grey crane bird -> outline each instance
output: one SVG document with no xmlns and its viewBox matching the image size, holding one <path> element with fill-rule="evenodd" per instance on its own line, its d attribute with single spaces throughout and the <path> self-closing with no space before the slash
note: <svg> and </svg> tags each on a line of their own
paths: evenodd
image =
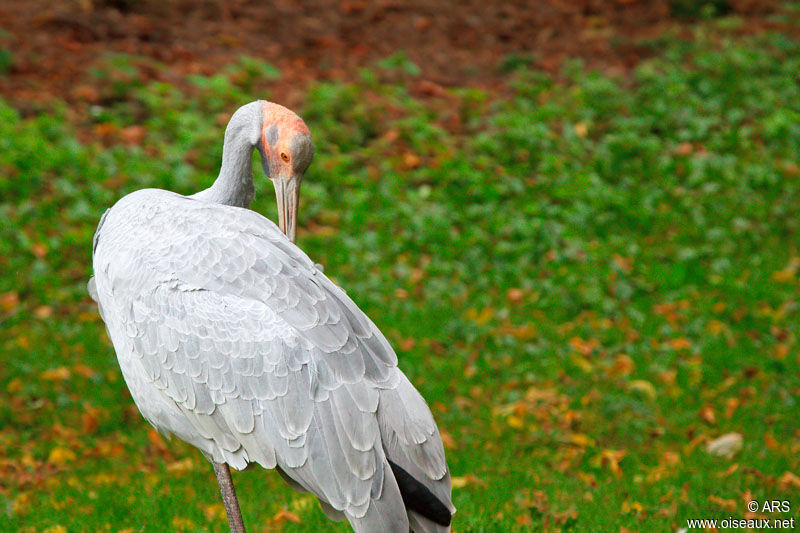
<svg viewBox="0 0 800 533">
<path fill-rule="evenodd" d="M 330 519 L 348 519 L 355 532 L 447 532 L 453 511 L 450 477 L 439 432 L 426 402 L 397 366 L 397 355 L 372 321 L 294 243 L 300 182 L 314 154 L 309 130 L 296 114 L 276 104 L 258 100 L 237 109 L 226 128 L 220 174 L 211 187 L 189 197 L 158 189 L 139 190 L 122 198 L 102 216 L 93 241 L 93 276 L 88 287 L 99 308 L 132 397 L 145 419 L 165 435 L 175 435 L 197 447 L 214 465 L 232 531 L 245 531 L 228 466 L 241 470 L 255 463 L 278 472 L 295 488 L 314 494 Z M 280 226 L 247 208 L 253 197 L 252 152 L 258 148 L 265 173 L 275 186 Z"/>
</svg>

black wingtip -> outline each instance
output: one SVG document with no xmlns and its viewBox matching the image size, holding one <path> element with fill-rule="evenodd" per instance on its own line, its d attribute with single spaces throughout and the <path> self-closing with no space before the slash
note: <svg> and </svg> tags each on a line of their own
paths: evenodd
<svg viewBox="0 0 800 533">
<path fill-rule="evenodd" d="M 409 474 L 407 471 L 390 460 L 388 461 L 397 482 L 404 503 L 407 508 L 414 511 L 437 524 L 448 527 L 451 523 L 452 516 L 446 505 L 441 501 L 422 483 Z"/>
</svg>

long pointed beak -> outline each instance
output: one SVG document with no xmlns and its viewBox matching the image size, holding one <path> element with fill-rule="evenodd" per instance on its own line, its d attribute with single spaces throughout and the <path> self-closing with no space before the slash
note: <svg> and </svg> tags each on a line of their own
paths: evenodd
<svg viewBox="0 0 800 533">
<path fill-rule="evenodd" d="M 296 240 L 297 216 L 299 200 L 300 178 L 293 175 L 286 178 L 278 177 L 272 180 L 275 188 L 278 213 L 279 225 L 280 229 L 289 239 L 293 244 Z"/>
</svg>

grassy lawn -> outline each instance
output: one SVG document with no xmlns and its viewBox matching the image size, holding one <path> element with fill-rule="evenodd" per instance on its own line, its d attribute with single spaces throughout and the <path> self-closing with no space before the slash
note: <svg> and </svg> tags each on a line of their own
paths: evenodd
<svg viewBox="0 0 800 533">
<path fill-rule="evenodd" d="M 671 38 L 651 42 L 658 55 L 619 80 L 572 63 L 558 80 L 521 68 L 509 73 L 513 92 L 501 98 L 472 89 L 454 89 L 420 102 L 405 91 L 418 70 L 400 54 L 380 62 L 351 83 L 310 86 L 301 113 L 314 135 L 318 153 L 303 183 L 298 243 L 370 316 L 393 343 L 405 372 L 426 398 L 442 430 L 454 479 L 455 531 L 676 531 L 690 518 L 745 518 L 748 500 L 790 500 L 792 511 L 763 517 L 800 517 L 800 345 L 800 235 L 800 42 L 778 32 L 734 39 L 730 30 L 742 21 L 729 18 L 697 26 L 690 40 Z M 211 468 L 194 448 L 158 437 L 141 418 L 130 399 L 99 316 L 84 287 L 91 272 L 91 238 L 102 212 L 124 194 L 147 186 L 191 193 L 209 185 L 218 168 L 224 124 L 232 110 L 264 93 L 277 71 L 246 56 L 216 77 L 194 77 L 187 92 L 165 83 L 138 83 L 138 69 L 161 67 L 136 58 L 111 55 L 95 77 L 104 102 L 84 115 L 57 103 L 25 118 L 0 100 L 0 531 L 225 531 L 227 526 Z M 276 473 L 257 470 L 235 475 L 245 520 L 251 531 L 348 531 L 329 522 L 311 498 L 288 489 Z M 256 164 L 257 199 L 251 207 L 275 220 L 274 194 Z M 723 457 L 708 452 L 708 443 L 727 433 L 741 434 L 742 446 Z"/>
</svg>

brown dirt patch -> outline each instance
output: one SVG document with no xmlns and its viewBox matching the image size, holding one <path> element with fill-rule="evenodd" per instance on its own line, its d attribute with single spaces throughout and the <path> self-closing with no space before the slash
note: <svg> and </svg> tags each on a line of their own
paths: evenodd
<svg viewBox="0 0 800 533">
<path fill-rule="evenodd" d="M 90 69 L 108 52 L 132 54 L 154 59 L 169 66 L 169 79 L 178 83 L 186 73 L 213 73 L 243 53 L 274 63 L 283 74 L 270 96 L 293 105 L 302 97 L 303 89 L 310 80 L 349 78 L 359 68 L 402 50 L 422 69 L 416 93 L 434 94 L 443 86 L 471 86 L 492 89 L 502 86 L 506 76 L 499 67 L 512 53 L 545 70 L 557 73 L 566 59 L 578 57 L 594 68 L 623 72 L 656 51 L 649 42 L 668 29 L 680 31 L 689 21 L 675 19 L 668 2 L 643 0 L 511 1 L 507 2 L 465 1 L 325 0 L 257 2 L 253 1 L 75 0 L 57 3 L 41 0 L 0 3 L 0 25 L 6 32 L 0 44 L 11 52 L 14 62 L 6 75 L 0 75 L 0 94 L 22 109 L 57 97 L 76 103 L 92 99 Z M 766 25 L 768 14 L 779 7 L 779 2 L 767 0 L 742 0 L 729 3 L 734 11 L 748 19 L 747 30 Z"/>
</svg>

